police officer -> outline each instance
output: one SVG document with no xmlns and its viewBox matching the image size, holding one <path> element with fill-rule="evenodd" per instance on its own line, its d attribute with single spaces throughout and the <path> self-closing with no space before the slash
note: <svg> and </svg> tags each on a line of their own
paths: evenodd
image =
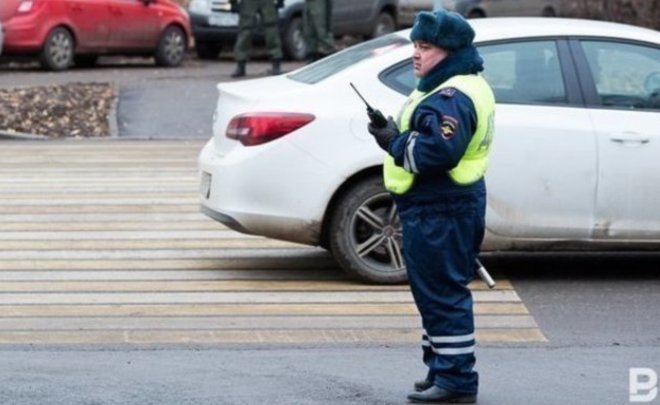
<svg viewBox="0 0 660 405">
<path fill-rule="evenodd" d="M 260 14 L 266 37 L 266 46 L 272 62 L 272 67 L 269 73 L 276 75 L 281 73 L 281 61 L 283 57 L 280 36 L 278 28 L 278 16 L 277 9 L 283 5 L 283 0 L 233 0 L 232 4 L 237 4 L 239 11 L 239 31 L 234 48 L 235 59 L 237 63 L 236 69 L 230 76 L 234 78 L 246 76 L 246 64 L 252 43 L 252 33 L 255 27 L 255 18 L 257 14 Z"/>
<path fill-rule="evenodd" d="M 469 24 L 457 13 L 442 11 L 418 13 L 411 34 L 414 44 L 413 63 L 415 75 L 421 80 L 403 107 L 397 125 L 391 117 L 384 129 L 369 125 L 369 131 L 387 153 L 384 164 L 384 180 L 396 203 L 403 229 L 403 251 L 412 293 L 422 320 L 424 331 L 422 338 L 423 360 L 428 368 L 427 377 L 413 384 L 415 391 L 407 397 L 413 402 L 475 402 L 478 389 L 478 374 L 473 369 L 475 362 L 475 342 L 472 294 L 466 285 L 475 277 L 475 262 L 485 230 L 486 189 L 484 179 L 489 149 L 492 140 L 495 101 L 490 87 L 479 73 L 483 68 L 483 62 L 472 42 L 475 34 Z"/>
<path fill-rule="evenodd" d="M 334 42 L 334 38 L 331 27 L 332 7 L 332 0 L 305 0 L 305 5 L 303 19 L 304 26 L 303 29 L 306 47 L 306 58 L 310 63 L 335 52 L 336 50 Z"/>
</svg>

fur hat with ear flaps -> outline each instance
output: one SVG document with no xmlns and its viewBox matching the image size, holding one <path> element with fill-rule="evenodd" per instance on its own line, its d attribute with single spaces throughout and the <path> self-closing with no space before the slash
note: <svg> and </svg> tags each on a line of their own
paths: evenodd
<svg viewBox="0 0 660 405">
<path fill-rule="evenodd" d="M 458 13 L 441 10 L 434 12 L 419 12 L 416 18 L 410 35 L 411 41 L 424 41 L 447 50 L 454 50 L 463 48 L 471 45 L 475 36 L 475 32 L 466 20 Z"/>
</svg>

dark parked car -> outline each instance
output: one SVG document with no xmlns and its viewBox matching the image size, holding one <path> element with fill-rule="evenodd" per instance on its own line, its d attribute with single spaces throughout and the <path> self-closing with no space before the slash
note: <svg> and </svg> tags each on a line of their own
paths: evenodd
<svg viewBox="0 0 660 405">
<path fill-rule="evenodd" d="M 120 54 L 153 55 L 159 66 L 175 66 L 181 63 L 191 38 L 189 19 L 185 10 L 170 0 L 38 0 L 1 0 L 0 15 L 4 29 L 4 53 L 8 55 L 34 56 L 38 58 L 43 67 L 52 70 L 63 70 L 73 65 L 88 65 L 94 63 L 99 54 Z"/>
<path fill-rule="evenodd" d="M 444 8 L 450 10 L 455 11 L 468 18 L 498 17 L 505 16 L 536 16 L 553 17 L 559 15 L 558 9 L 560 0 L 444 0 L 439 2 L 436 0 L 399 0 L 398 6 L 399 24 L 403 26 L 408 26 L 412 25 L 416 13 L 423 10 L 431 10 L 436 4 L 441 3 Z"/>
<path fill-rule="evenodd" d="M 233 46 L 238 30 L 238 14 L 231 11 L 230 0 L 192 0 L 188 8 L 198 56 L 205 59 L 217 57 L 218 53 L 226 46 Z M 397 0 L 334 0 L 332 20 L 334 34 L 338 36 L 347 35 L 356 35 L 368 37 L 374 37 L 393 32 L 397 27 L 396 18 Z M 285 0 L 284 7 L 279 10 L 280 28 L 285 55 L 290 59 L 299 60 L 305 58 L 305 45 L 302 32 L 302 20 L 304 0 Z M 261 38 L 263 33 L 258 32 L 256 37 Z"/>
</svg>

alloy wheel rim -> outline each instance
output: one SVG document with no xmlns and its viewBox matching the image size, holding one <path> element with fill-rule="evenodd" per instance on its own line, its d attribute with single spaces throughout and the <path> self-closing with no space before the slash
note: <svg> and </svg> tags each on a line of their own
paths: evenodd
<svg viewBox="0 0 660 405">
<path fill-rule="evenodd" d="M 164 48 L 166 57 L 168 61 L 172 62 L 176 62 L 181 59 L 184 52 L 183 38 L 179 32 L 173 31 L 165 39 L 165 44 Z"/>
<path fill-rule="evenodd" d="M 376 36 L 382 36 L 393 32 L 394 30 L 394 26 L 388 21 L 380 20 L 376 28 Z"/>
<path fill-rule="evenodd" d="M 293 40 L 294 50 L 298 54 L 294 56 L 299 59 L 303 59 L 306 55 L 306 45 L 303 34 L 302 30 L 297 30 L 293 32 L 292 38 Z"/>
<path fill-rule="evenodd" d="M 72 52 L 72 44 L 68 36 L 64 33 L 58 31 L 51 39 L 49 49 L 50 58 L 55 65 L 59 67 L 66 66 L 71 58 Z"/>
<path fill-rule="evenodd" d="M 402 230 L 395 205 L 388 193 L 382 193 L 371 197 L 362 203 L 353 214 L 350 223 L 350 231 L 351 245 L 356 255 L 370 266 L 381 272 L 398 272 L 405 268 L 402 243 Z"/>
</svg>

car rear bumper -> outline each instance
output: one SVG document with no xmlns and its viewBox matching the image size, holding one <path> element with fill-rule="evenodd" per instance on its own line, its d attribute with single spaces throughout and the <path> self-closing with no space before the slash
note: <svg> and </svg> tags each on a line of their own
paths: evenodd
<svg viewBox="0 0 660 405">
<path fill-rule="evenodd" d="M 19 54 L 29 54 L 38 53 L 41 48 L 43 41 L 40 30 L 35 25 L 27 25 L 11 24 L 7 23 L 5 30 L 5 35 L 3 45 L 3 53 L 8 55 Z"/>
<path fill-rule="evenodd" d="M 239 232 L 258 235 L 310 245 L 318 245 L 320 241 L 323 216 L 331 196 L 321 192 L 315 192 L 319 189 L 318 184 L 332 184 L 340 181 L 328 170 L 319 169 L 319 164 L 311 157 L 302 153 L 292 152 L 290 143 L 273 141 L 269 144 L 249 148 L 239 147 L 225 156 L 218 157 L 212 140 L 203 148 L 199 158 L 200 174 L 207 173 L 211 176 L 210 191 L 207 196 L 203 190 L 200 197 L 202 212 L 212 218 Z M 269 153 L 260 153 L 255 150 L 245 151 L 253 148 L 261 148 Z M 296 161 L 292 164 L 290 156 L 296 156 Z M 301 189 L 310 191 L 301 193 Z"/>
<path fill-rule="evenodd" d="M 3 53 L 8 55 L 17 54 L 31 54 L 38 53 L 41 48 L 48 31 L 46 27 L 41 23 L 40 12 L 35 14 L 27 16 L 20 16 L 12 18 L 3 23 L 4 38 L 3 45 Z"/>
<path fill-rule="evenodd" d="M 209 17 L 203 14 L 190 13 L 191 30 L 196 41 L 219 41 L 223 42 L 234 41 L 238 32 L 238 26 L 212 26 L 208 23 Z"/>
<path fill-rule="evenodd" d="M 213 26 L 208 24 L 208 15 L 190 13 L 191 29 L 195 41 L 219 42 L 233 44 L 238 36 L 238 26 Z M 264 42 L 265 38 L 264 33 L 263 26 L 259 23 L 253 31 L 253 41 L 260 44 Z M 283 20 L 280 20 L 279 24 L 281 36 L 284 34 L 285 24 Z"/>
</svg>

